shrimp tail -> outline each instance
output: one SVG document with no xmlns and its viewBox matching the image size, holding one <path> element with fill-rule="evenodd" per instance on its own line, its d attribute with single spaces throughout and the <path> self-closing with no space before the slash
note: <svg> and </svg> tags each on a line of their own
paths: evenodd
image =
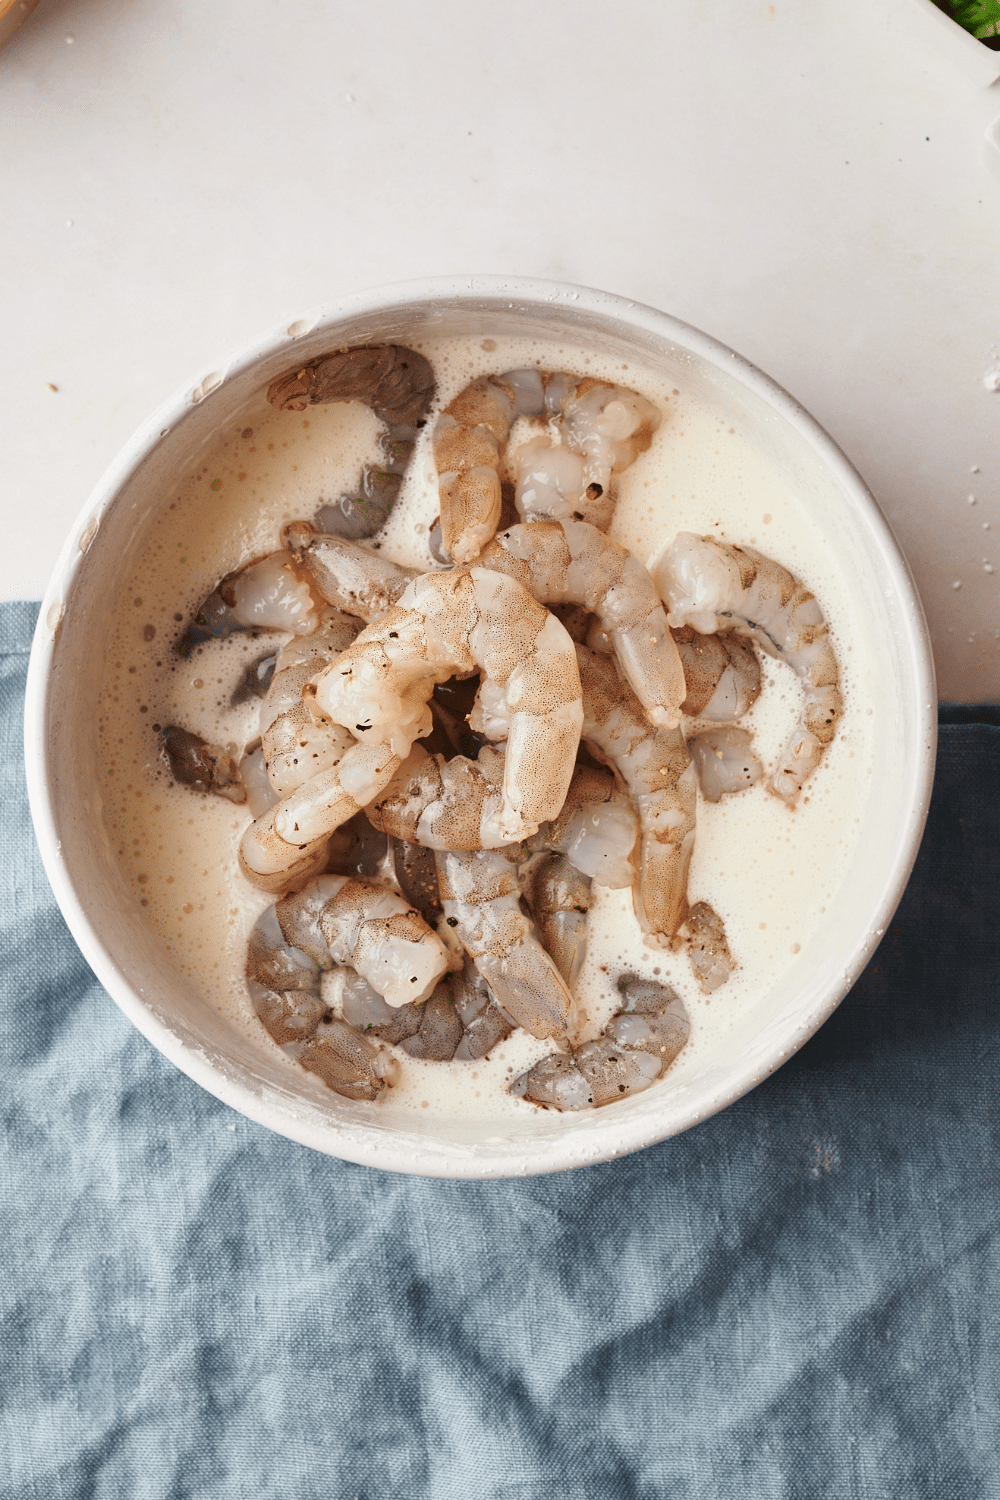
<svg viewBox="0 0 1000 1500">
<path fill-rule="evenodd" d="M 247 986 L 254 1009 L 266 1031 L 285 1053 L 309 1071 L 317 1074 L 330 1089 L 350 1099 L 373 1101 L 391 1081 L 391 1069 L 375 1047 L 346 1023 L 338 1019 L 326 1020 L 326 1007 L 319 993 L 319 963 L 285 941 L 274 907 L 268 907 L 250 937 L 246 970 Z"/>
<path fill-rule="evenodd" d="M 750 639 L 768 655 L 787 664 L 803 684 L 803 709 L 767 785 L 770 790 L 794 807 L 807 779 L 812 775 L 835 734 L 843 706 L 839 683 L 839 669 L 825 620 L 817 600 L 785 567 L 751 548 L 724 544 L 714 538 L 679 532 L 655 569 L 656 581 L 668 606 L 668 620 L 672 627 L 692 626 L 698 632 L 730 631 Z"/>
</svg>

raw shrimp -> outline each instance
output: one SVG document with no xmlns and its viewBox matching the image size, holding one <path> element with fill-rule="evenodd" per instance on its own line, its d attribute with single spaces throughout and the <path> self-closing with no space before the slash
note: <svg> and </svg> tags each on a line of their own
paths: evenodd
<svg viewBox="0 0 1000 1500">
<path fill-rule="evenodd" d="M 433 851 L 418 844 L 388 836 L 387 842 L 392 854 L 393 872 L 401 893 L 408 902 L 417 909 L 430 926 L 436 926 L 443 914 L 440 898 L 435 858 Z M 371 819 L 371 807 L 365 817 Z"/>
<path fill-rule="evenodd" d="M 386 891 L 348 880 L 330 895 L 335 880 L 325 877 L 299 895 L 265 909 L 250 937 L 246 972 L 248 988 L 255 1011 L 267 1031 L 286 1053 L 317 1074 L 332 1090 L 353 1099 L 373 1100 L 393 1079 L 395 1068 L 391 1055 L 371 1045 L 370 1036 L 395 1044 L 410 1055 L 435 1060 L 482 1057 L 512 1029 L 479 976 L 472 973 L 448 974 L 426 999 L 392 1006 L 368 980 L 385 981 L 385 967 L 366 978 L 353 967 L 338 967 L 329 998 L 339 1002 L 340 1017 L 331 1016 L 320 992 L 321 973 L 330 969 L 336 956 L 350 950 L 363 965 L 373 944 L 363 938 L 366 922 L 385 922 L 377 914 L 386 904 Z M 362 938 L 352 947 L 344 932 L 355 927 L 358 906 L 369 914 L 361 924 Z M 426 931 L 406 946 L 417 953 L 431 935 Z M 405 913 L 412 936 L 417 934 L 413 911 Z M 400 926 L 398 913 L 389 922 Z M 417 964 L 427 967 L 422 954 Z"/>
<path fill-rule="evenodd" d="M 392 1008 L 426 1000 L 451 963 L 446 947 L 421 916 L 401 897 L 377 884 L 340 875 L 321 875 L 301 890 L 281 898 L 274 909 L 285 940 L 325 970 L 336 964 L 350 964 Z"/>
<path fill-rule="evenodd" d="M 333 1001 L 343 1020 L 365 1035 L 394 1045 L 410 1055 L 433 1061 L 445 1061 L 451 1059 L 462 1035 L 462 1025 L 446 989 L 447 975 L 426 1002 L 392 1009 L 368 983 L 351 970 L 346 968 L 335 971 L 333 982 L 326 987 L 324 997 Z"/>
<path fill-rule="evenodd" d="M 457 396 L 438 418 L 434 428 L 434 455 L 439 477 L 440 514 L 443 549 L 459 564 L 470 563 L 494 534 L 500 518 L 502 498 L 499 470 L 502 450 L 517 412 L 517 395 L 504 377 L 479 378 Z"/>
<path fill-rule="evenodd" d="M 281 541 L 294 555 L 302 574 L 309 579 L 317 593 L 332 607 L 370 623 L 379 618 L 395 603 L 419 572 L 390 562 L 380 553 L 339 536 L 320 533 L 307 521 L 294 521 L 284 528 Z"/>
<path fill-rule="evenodd" d="M 475 1060 L 486 1057 L 495 1045 L 514 1031 L 514 1022 L 500 1007 L 487 981 L 478 971 L 473 960 L 466 953 L 462 971 L 448 975 L 442 983 L 449 987 L 453 1005 L 463 1025 L 463 1035 L 454 1053 L 455 1060 Z"/>
<path fill-rule="evenodd" d="M 401 761 L 416 740 L 429 732 L 432 723 L 428 701 L 435 683 L 480 671 L 502 697 L 509 724 L 501 806 L 493 822 L 493 845 L 528 836 L 560 811 L 572 776 L 582 718 L 579 679 L 573 645 L 563 626 L 511 578 L 477 567 L 423 576 L 413 581 L 393 608 L 371 626 L 316 680 L 314 695 L 318 711 L 365 740 L 345 757 L 382 745 Z M 367 799 L 371 802 L 389 781 L 392 771 Z"/>
<path fill-rule="evenodd" d="M 445 974 L 426 1003 L 391 1009 L 366 981 L 349 968 L 338 969 L 327 995 L 339 1003 L 341 1018 L 363 1034 L 390 1043 L 409 1055 L 431 1061 L 474 1060 L 486 1057 L 495 1045 L 511 1033 L 513 1024 L 498 1007 L 487 984 L 478 973 L 467 955 L 462 970 Z"/>
<path fill-rule="evenodd" d="M 723 794 L 739 792 L 756 783 L 762 775 L 761 763 L 751 750 L 751 737 L 748 731 L 729 725 L 687 738 L 687 747 L 696 768 L 702 793 L 708 802 L 718 802 Z"/>
<path fill-rule="evenodd" d="M 169 725 L 160 734 L 161 754 L 174 780 L 180 784 L 218 795 L 238 804 L 247 801 L 247 792 L 234 759 L 223 746 L 208 743 L 196 734 L 177 725 Z"/>
<path fill-rule="evenodd" d="M 557 374 L 548 379 L 545 392 L 547 411 L 559 413 L 557 428 L 565 446 L 584 457 L 582 484 L 584 492 L 594 489 L 608 493 L 612 477 L 624 471 L 649 445 L 662 420 L 661 412 L 653 403 L 627 388 L 605 384 L 588 377 L 581 380 L 569 375 Z M 522 513 L 549 514 L 543 507 L 526 505 Z"/>
<path fill-rule="evenodd" d="M 735 967 L 728 945 L 722 920 L 711 906 L 704 901 L 691 904 L 681 931 L 686 940 L 688 956 L 701 989 L 706 993 L 712 993 L 727 981 Z"/>
<path fill-rule="evenodd" d="M 557 967 L 541 943 L 533 923 L 521 907 L 516 865 L 500 850 L 438 852 L 436 856 L 440 891 L 445 917 L 490 988 L 499 1006 L 514 1022 L 537 1037 L 564 1040 L 572 996 Z M 515 861 L 520 851 L 510 851 Z"/>
<path fill-rule="evenodd" d="M 635 695 L 619 677 L 612 659 L 578 645 L 576 649 L 583 689 L 584 719 L 582 738 L 621 774 L 636 803 L 641 831 L 639 877 L 632 890 L 636 916 L 650 944 L 664 946 L 673 940 L 687 910 L 686 884 L 695 831 L 696 775 L 679 728 L 650 727 Z"/>
<path fill-rule="evenodd" d="M 569 1055 L 551 1054 L 518 1077 L 511 1086 L 512 1093 L 535 1103 L 565 1111 L 574 1111 L 608 1104 L 649 1087 L 670 1065 L 689 1039 L 690 1023 L 682 1001 L 669 986 L 634 976 L 622 976 L 617 983 L 623 1002 L 598 1039 L 574 1048 Z"/>
<path fill-rule="evenodd" d="M 564 855 L 580 874 L 607 888 L 620 889 L 630 888 L 635 877 L 634 857 L 639 837 L 639 826 L 634 804 L 608 768 L 577 763 L 564 806 L 555 820 L 540 827 L 537 833 L 524 843 L 527 853 L 548 852 Z"/>
<path fill-rule="evenodd" d="M 354 539 L 373 535 L 382 527 L 397 498 L 419 429 L 423 426 L 435 389 L 434 371 L 425 357 L 400 345 L 362 346 L 317 357 L 283 374 L 268 387 L 267 400 L 280 411 L 302 411 L 307 405 L 356 400 L 368 405 L 386 429 L 378 442 L 385 460 L 382 466 L 365 466 L 358 493 L 321 505 L 315 519 L 321 530 Z"/>
<path fill-rule="evenodd" d="M 449 760 L 429 754 L 417 744 L 392 781 L 366 811 L 371 823 L 410 845 L 437 850 L 473 850 L 500 846 L 483 840 L 492 838 L 502 801 L 504 758 L 502 747 L 484 746 L 475 762 L 458 755 Z M 554 820 L 544 823 L 525 842 L 526 854 L 548 850 L 565 853 L 577 869 L 606 886 L 619 889 L 633 884 L 631 856 L 639 832 L 634 809 L 606 769 L 576 766 L 564 804 Z"/>
<path fill-rule="evenodd" d="M 761 691 L 760 664 L 750 640 L 730 632 L 702 635 L 687 625 L 671 630 L 682 662 L 687 695 L 681 707 L 684 714 L 717 723 L 736 721 L 749 711 Z"/>
<path fill-rule="evenodd" d="M 584 518 L 606 527 L 614 511 L 609 481 L 648 446 L 661 418 L 658 409 L 636 393 L 590 379 L 533 370 L 517 370 L 477 379 L 451 402 L 434 425 L 434 454 L 439 474 L 442 544 L 456 563 L 470 563 L 495 533 L 500 518 L 502 498 L 500 468 L 511 425 L 518 416 L 549 416 L 564 440 L 559 451 L 544 438 L 535 441 L 518 485 L 518 503 L 522 516 L 562 515 Z"/>
<path fill-rule="evenodd" d="M 393 1012 L 369 985 L 350 969 L 342 969 L 341 1010 L 342 1017 L 365 1032 L 397 1044 L 412 1055 L 434 1060 L 482 1058 L 513 1029 L 513 1022 L 500 1010 L 490 988 L 462 949 L 459 969 L 445 974 L 423 1008 L 408 1005 Z M 453 938 L 454 929 L 445 923 L 434 852 L 416 844 L 382 838 L 391 861 L 391 871 L 404 899 L 418 911 L 430 928 L 437 926 L 446 937 Z M 379 846 L 374 838 L 362 839 L 369 867 Z M 377 833 L 362 813 L 356 822 L 367 826 L 368 836 Z"/>
<path fill-rule="evenodd" d="M 670 726 L 678 724 L 686 691 L 684 672 L 655 584 L 646 569 L 624 548 L 586 522 L 568 521 L 562 523 L 542 522 L 513 526 L 495 538 L 477 560 L 476 564 L 513 577 L 541 603 L 578 604 L 597 614 L 631 685 L 652 722 Z"/>
<path fill-rule="evenodd" d="M 496 827 L 503 807 L 504 751 L 484 745 L 476 761 L 458 755 L 446 761 L 442 755 L 433 756 L 416 743 L 390 783 L 374 800 L 367 813 L 374 825 L 399 839 L 433 850 L 474 850 L 500 847 L 510 842 Z"/>
<path fill-rule="evenodd" d="M 302 688 L 350 644 L 358 632 L 357 622 L 331 611 L 311 636 L 293 638 L 277 656 L 273 678 L 261 709 L 260 724 L 264 765 L 273 792 L 272 803 L 289 795 L 313 776 L 337 764 L 355 740 L 345 729 L 315 718 L 302 698 Z"/>
<path fill-rule="evenodd" d="M 282 529 L 282 549 L 252 560 L 224 577 L 201 605 L 176 646 L 180 654 L 186 657 L 197 644 L 247 630 L 278 630 L 306 636 L 315 632 L 323 619 L 323 602 L 335 609 L 370 622 L 385 612 L 419 573 L 390 562 L 374 550 L 337 535 L 318 532 L 309 521 L 298 520 Z"/>
<path fill-rule="evenodd" d="M 690 625 L 704 634 L 726 629 L 750 638 L 769 655 L 788 664 L 804 684 L 805 699 L 802 713 L 769 780 L 768 787 L 793 807 L 832 738 L 842 710 L 838 665 L 817 600 L 787 569 L 756 551 L 688 533 L 679 533 L 655 569 L 656 581 L 667 604 L 670 626 Z"/>
<path fill-rule="evenodd" d="M 634 876 L 632 855 L 639 831 L 634 808 L 618 788 L 612 773 L 602 768 L 577 766 L 561 813 L 520 845 L 507 845 L 501 852 L 501 865 L 483 861 L 471 867 L 479 873 L 497 870 L 506 882 L 506 863 L 529 860 L 527 898 L 545 946 L 571 985 L 582 961 L 586 926 L 580 915 L 588 909 L 590 881 L 617 888 L 631 886 Z M 475 763 L 458 756 L 448 761 L 415 747 L 392 783 L 366 812 L 373 825 L 390 831 L 407 861 L 415 861 L 421 850 L 461 851 L 481 849 L 480 828 L 489 825 L 500 803 L 503 768 L 503 751 L 486 745 Z M 396 872 L 405 894 L 417 905 L 417 887 L 408 890 L 397 853 Z M 511 929 L 520 941 L 521 928 L 517 924 Z M 429 921 L 431 912 L 421 907 Z M 530 859 L 540 853 L 544 860 Z"/>
<path fill-rule="evenodd" d="M 224 639 L 236 632 L 250 630 L 275 630 L 301 635 L 312 634 L 319 622 L 319 611 L 307 580 L 300 576 L 293 554 L 281 550 L 251 560 L 221 580 L 200 606 L 175 646 L 181 656 L 188 656 L 197 645 L 212 639 Z"/>
<path fill-rule="evenodd" d="M 319 873 L 325 867 L 330 834 L 366 806 L 390 782 L 401 762 L 385 745 L 354 743 L 333 766 L 315 775 L 281 801 L 258 816 L 246 830 L 240 843 L 239 862 L 244 875 L 259 888 L 274 893 L 292 890 Z"/>
<path fill-rule="evenodd" d="M 520 873 L 521 887 L 543 944 L 571 989 L 579 975 L 586 954 L 587 914 L 592 904 L 591 879 L 580 872 L 563 853 L 549 852 L 534 858 Z"/>
<path fill-rule="evenodd" d="M 326 1006 L 320 996 L 320 971 L 318 963 L 286 942 L 273 906 L 266 909 L 251 934 L 246 969 L 247 987 L 257 1016 L 273 1040 L 308 1071 L 316 1073 L 333 1091 L 355 1100 L 375 1100 L 390 1081 L 394 1070 L 390 1054 L 377 1050 L 358 1031 L 340 1019 L 328 1019 Z"/>
</svg>

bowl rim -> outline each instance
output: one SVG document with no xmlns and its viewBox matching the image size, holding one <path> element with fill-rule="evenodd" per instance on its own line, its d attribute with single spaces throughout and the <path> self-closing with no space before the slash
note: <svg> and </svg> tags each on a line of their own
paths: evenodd
<svg viewBox="0 0 1000 1500">
<path fill-rule="evenodd" d="M 300 1143 L 357 1164 L 418 1175 L 472 1179 L 517 1177 L 563 1170 L 624 1155 L 680 1133 L 734 1102 L 762 1082 L 807 1041 L 839 1004 L 871 958 L 903 894 L 919 848 L 933 784 L 937 729 L 935 676 L 928 629 L 912 575 L 888 523 L 864 481 L 836 443 L 796 399 L 750 361 L 716 339 L 668 313 L 620 295 L 564 282 L 496 275 L 427 277 L 366 289 L 325 304 L 254 339 L 195 381 L 187 380 L 135 430 L 98 481 L 69 532 L 42 600 L 29 660 L 24 717 L 25 768 L 30 809 L 43 864 L 68 927 L 94 973 L 123 1012 L 153 1045 L 193 1080 L 244 1115 Z M 386 1145 L 399 1137 L 392 1131 L 349 1131 L 329 1121 L 320 1128 L 308 1115 L 285 1110 L 276 1121 L 274 1105 L 172 1030 L 131 987 L 87 915 L 64 862 L 49 789 L 48 690 L 61 614 L 86 554 L 79 541 L 192 404 L 265 357 L 325 327 L 417 304 L 455 303 L 456 299 L 557 306 L 627 322 L 645 333 L 689 351 L 738 380 L 786 421 L 818 456 L 865 519 L 883 571 L 899 605 L 914 692 L 910 707 L 917 753 L 908 771 L 911 788 L 909 822 L 900 832 L 866 936 L 830 988 L 794 1030 L 755 1062 L 737 1063 L 724 1086 L 713 1091 L 705 1106 L 661 1130 L 653 1119 L 609 1121 L 609 1130 L 583 1144 L 572 1132 L 544 1139 L 512 1141 L 504 1155 L 462 1149 L 452 1142 L 406 1136 L 406 1157 Z"/>
</svg>

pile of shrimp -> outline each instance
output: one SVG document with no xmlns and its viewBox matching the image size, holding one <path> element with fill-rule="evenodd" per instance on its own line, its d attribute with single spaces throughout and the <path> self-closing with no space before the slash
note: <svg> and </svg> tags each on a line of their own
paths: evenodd
<svg viewBox="0 0 1000 1500">
<path fill-rule="evenodd" d="M 424 357 L 398 346 L 373 346 L 332 353 L 274 381 L 267 396 L 281 410 L 329 400 L 364 400 L 383 423 L 387 469 L 366 473 L 362 494 L 283 528 L 280 548 L 221 579 L 176 644 L 182 653 L 233 631 L 280 632 L 284 642 L 252 668 L 240 691 L 261 696 L 259 734 L 238 760 L 181 725 L 164 730 L 161 749 L 176 780 L 247 805 L 252 816 L 237 853 L 244 877 L 274 898 L 251 934 L 245 975 L 254 1009 L 273 1041 L 340 1095 L 374 1101 L 394 1082 L 401 1054 L 433 1060 L 481 1059 L 517 1026 L 555 1049 L 511 1084 L 513 1095 L 563 1111 L 601 1106 L 651 1086 L 684 1047 L 691 1029 L 683 1002 L 669 986 L 624 973 L 618 977 L 619 1007 L 598 1038 L 577 1033 L 573 988 L 584 960 L 594 885 L 629 890 L 646 944 L 686 951 L 702 992 L 722 988 L 736 966 L 719 913 L 686 892 L 699 800 L 735 795 L 760 780 L 792 810 L 833 736 L 841 710 L 837 663 L 817 600 L 784 568 L 754 550 L 681 532 L 652 573 L 608 535 L 620 475 L 649 447 L 663 414 L 635 391 L 566 373 L 523 369 L 476 379 L 440 412 L 429 435 L 439 478 L 440 517 L 430 540 L 437 566 L 423 572 L 394 564 L 371 544 L 373 504 L 384 521 L 434 397 L 433 375 Z M 803 684 L 802 711 L 793 733 L 767 778 L 742 720 L 762 688 L 758 649 L 786 664 Z"/>
</svg>

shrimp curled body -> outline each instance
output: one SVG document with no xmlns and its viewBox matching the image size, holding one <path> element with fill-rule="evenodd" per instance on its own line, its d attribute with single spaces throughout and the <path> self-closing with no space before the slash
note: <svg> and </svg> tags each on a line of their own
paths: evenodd
<svg viewBox="0 0 1000 1500">
<path fill-rule="evenodd" d="M 278 410 L 298 412 L 311 405 L 350 401 L 363 401 L 385 427 L 379 441 L 383 464 L 365 466 L 358 493 L 321 506 L 316 521 L 324 529 L 351 538 L 368 537 L 379 530 L 396 501 L 416 439 L 434 395 L 435 381 L 432 367 L 423 355 L 404 347 L 392 344 L 354 347 L 321 355 L 289 370 L 272 382 L 267 391 L 268 402 Z"/>
<path fill-rule="evenodd" d="M 724 544 L 713 538 L 679 533 L 655 569 L 656 579 L 667 605 L 670 626 L 688 625 L 705 634 L 729 630 L 752 639 L 768 655 L 789 665 L 803 684 L 805 695 L 803 710 L 768 783 L 770 789 L 792 806 L 833 738 L 842 710 L 838 665 L 820 607 L 813 594 L 780 564 L 750 548 Z"/>
<path fill-rule="evenodd" d="M 439 473 L 442 539 L 445 549 L 457 563 L 470 563 L 493 536 L 500 519 L 502 499 L 500 471 L 511 426 L 519 416 L 549 418 L 563 440 L 558 447 L 541 437 L 526 445 L 525 463 L 515 464 L 518 511 L 524 516 L 582 516 L 604 529 L 610 522 L 615 508 L 609 482 L 647 448 L 661 419 L 658 408 L 628 389 L 566 374 L 524 369 L 478 379 L 457 395 L 438 419 L 434 433 L 434 454 Z"/>
<path fill-rule="evenodd" d="M 587 522 L 569 521 L 525 524 L 511 527 L 493 540 L 476 563 L 514 577 L 541 603 L 576 603 L 597 614 L 625 674 L 653 724 L 677 725 L 687 690 L 681 660 L 654 582 L 645 568 L 632 554 Z"/>
<path fill-rule="evenodd" d="M 364 631 L 315 682 L 315 701 L 318 712 L 364 739 L 364 748 L 385 747 L 398 763 L 432 727 L 429 699 L 435 684 L 454 676 L 480 672 L 502 697 L 509 727 L 501 803 L 492 831 L 494 845 L 525 837 L 559 813 L 572 776 L 583 714 L 574 646 L 564 627 L 512 579 L 479 567 L 419 577 L 405 590 L 397 605 Z"/>
<path fill-rule="evenodd" d="M 510 1092 L 533 1103 L 563 1111 L 573 1111 L 605 1105 L 647 1088 L 666 1071 L 689 1039 L 690 1021 L 682 1001 L 669 986 L 626 974 L 617 981 L 622 1003 L 600 1037 L 573 1049 L 570 1054 L 551 1054 L 513 1081 Z"/>
</svg>

